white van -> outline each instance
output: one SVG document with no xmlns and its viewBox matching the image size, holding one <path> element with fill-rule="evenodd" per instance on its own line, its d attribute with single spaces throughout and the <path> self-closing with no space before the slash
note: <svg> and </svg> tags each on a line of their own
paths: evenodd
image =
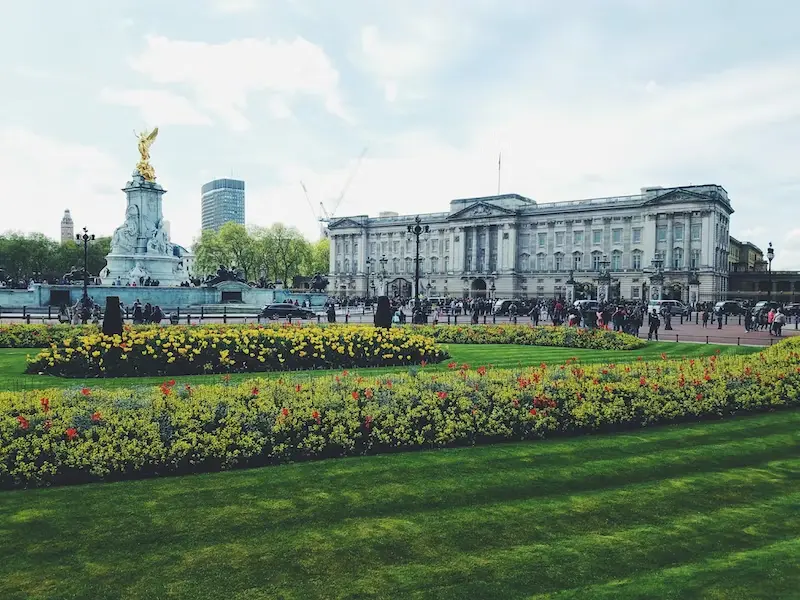
<svg viewBox="0 0 800 600">
<path fill-rule="evenodd" d="M 682 302 L 674 300 L 651 300 L 648 305 L 648 312 L 652 313 L 654 308 L 659 315 L 669 309 L 671 315 L 675 316 L 679 316 L 682 314 L 686 317 L 690 316 L 690 312 L 689 307 L 683 304 Z"/>
</svg>

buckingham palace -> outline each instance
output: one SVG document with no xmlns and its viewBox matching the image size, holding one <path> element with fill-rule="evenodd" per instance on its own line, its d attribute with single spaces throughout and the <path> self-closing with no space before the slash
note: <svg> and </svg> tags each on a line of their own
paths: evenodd
<svg viewBox="0 0 800 600">
<path fill-rule="evenodd" d="M 687 302 L 725 298 L 728 283 L 729 223 L 733 211 L 726 190 L 717 184 L 670 188 L 646 187 L 636 195 L 543 203 L 515 194 L 451 200 L 449 212 L 408 215 L 384 212 L 377 217 L 361 216 L 339 217 L 329 223 L 330 251 L 330 279 L 337 295 L 357 296 L 378 295 L 412 297 L 416 240 L 407 233 L 417 216 L 430 228 L 420 241 L 420 294 L 431 297 L 553 298 L 566 296 L 567 282 L 590 295 L 600 281 L 606 281 L 611 297 L 644 301 L 658 289 L 658 297 L 678 299 Z"/>
</svg>

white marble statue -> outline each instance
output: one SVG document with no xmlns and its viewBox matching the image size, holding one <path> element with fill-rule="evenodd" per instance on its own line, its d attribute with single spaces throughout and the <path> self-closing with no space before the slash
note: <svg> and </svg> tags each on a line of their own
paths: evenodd
<svg viewBox="0 0 800 600">
<path fill-rule="evenodd" d="M 172 246 L 169 242 L 169 238 L 167 233 L 159 223 L 148 243 L 148 252 L 152 252 L 157 254 L 166 255 L 172 253 Z"/>
<path fill-rule="evenodd" d="M 111 244 L 111 252 L 114 254 L 132 253 L 136 247 L 138 232 L 138 208 L 134 205 L 130 205 L 126 212 L 126 218 L 124 223 L 114 231 Z"/>
<path fill-rule="evenodd" d="M 141 277 L 142 278 L 147 278 L 149 275 L 147 271 L 142 266 L 141 262 L 137 262 L 135 266 L 128 274 L 129 279 L 130 281 L 138 284 Z"/>
</svg>

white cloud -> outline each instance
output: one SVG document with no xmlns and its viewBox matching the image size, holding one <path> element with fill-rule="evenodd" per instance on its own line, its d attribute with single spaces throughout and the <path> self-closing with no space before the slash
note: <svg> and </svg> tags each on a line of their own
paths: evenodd
<svg viewBox="0 0 800 600">
<path fill-rule="evenodd" d="M 211 0 L 211 8 L 217 12 L 231 14 L 245 13 L 255 10 L 258 6 L 258 0 Z"/>
<path fill-rule="evenodd" d="M 196 109 L 189 100 L 184 97 L 165 90 L 136 89 L 132 90 L 115 90 L 106 88 L 101 91 L 100 97 L 103 102 L 138 108 L 145 125 L 151 126 L 156 125 L 210 125 L 212 122 L 210 118 Z"/>
<path fill-rule="evenodd" d="M 246 113 L 249 96 L 256 92 L 269 92 L 282 97 L 287 106 L 294 96 L 302 94 L 321 98 L 327 111 L 342 118 L 347 118 L 338 92 L 339 74 L 322 48 L 299 36 L 292 41 L 261 39 L 241 39 L 219 44 L 172 40 L 159 36 L 149 36 L 144 51 L 131 61 L 132 67 L 150 78 L 154 83 L 187 85 L 193 90 L 199 104 L 222 119 L 234 130 L 245 130 L 251 125 Z"/>
<path fill-rule="evenodd" d="M 556 96 L 508 103 L 503 89 L 496 90 L 498 104 L 483 105 L 463 131 L 467 141 L 455 143 L 424 131 L 395 136 L 373 146 L 336 214 L 376 214 L 382 209 L 406 213 L 446 211 L 452 198 L 491 195 L 497 191 L 497 152 L 503 149 L 502 192 L 519 192 L 541 202 L 639 193 L 639 188 L 650 185 L 670 186 L 717 182 L 729 190 L 736 213 L 733 219 L 745 227 L 748 211 L 758 211 L 763 198 L 772 197 L 775 191 L 764 184 L 794 176 L 790 159 L 777 160 L 765 146 L 764 128 L 800 116 L 800 69 L 790 63 L 770 66 L 755 65 L 677 85 L 662 85 L 658 94 L 648 94 L 641 85 L 637 95 L 625 87 L 569 102 Z M 284 214 L 247 209 L 254 221 L 270 222 L 280 218 L 314 235 L 317 228 L 296 181 L 304 180 L 315 203 L 320 199 L 328 202 L 337 196 L 353 164 L 343 164 L 323 172 L 299 165 L 284 170 L 285 184 L 260 192 L 269 202 L 261 205 L 293 207 Z M 755 175 L 760 183 L 757 196 L 751 197 L 748 187 Z M 766 246 L 762 232 L 753 231 L 754 243 Z M 799 252 L 792 264 L 800 266 Z"/>
<path fill-rule="evenodd" d="M 4 195 L 9 201 L 3 204 L 2 230 L 39 231 L 58 239 L 61 218 L 65 209 L 70 209 L 77 227 L 87 226 L 91 232 L 100 235 L 109 235 L 124 217 L 125 202 L 124 195 L 120 190 L 129 174 L 111 157 L 96 147 L 57 140 L 20 128 L 0 128 L 0 177 L 4 182 Z"/>
</svg>

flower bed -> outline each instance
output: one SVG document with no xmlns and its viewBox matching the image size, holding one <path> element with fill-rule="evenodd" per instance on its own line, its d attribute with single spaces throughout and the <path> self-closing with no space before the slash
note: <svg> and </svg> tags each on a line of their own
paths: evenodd
<svg viewBox="0 0 800 600">
<path fill-rule="evenodd" d="M 600 329 L 581 329 L 562 326 L 557 327 L 553 326 L 508 325 L 433 326 L 414 326 L 422 334 L 432 336 L 437 342 L 444 343 L 471 344 L 514 344 L 540 346 L 550 346 L 585 349 L 610 350 L 632 350 L 645 346 L 646 342 L 632 335 Z"/>
<path fill-rule="evenodd" d="M 178 388 L 173 380 L 153 388 L 0 393 L 0 485 L 5 487 L 77 482 L 215 470 L 307 459 L 538 438 L 710 418 L 800 405 L 799 343 L 792 339 L 756 355 L 673 361 L 637 362 L 627 365 L 583 366 L 571 360 L 558 367 L 541 366 L 520 371 L 471 368 L 450 363 L 448 372 L 435 374 L 415 367 L 403 376 L 363 378 L 346 372 L 326 378 L 256 380 L 240 385 L 222 384 Z"/>
<path fill-rule="evenodd" d="M 630 335 L 604 330 L 587 330 L 565 327 L 518 325 L 412 326 L 416 333 L 432 337 L 439 343 L 513 344 L 566 347 L 585 349 L 624 350 L 636 349 L 647 345 L 645 341 Z M 65 339 L 71 339 L 83 335 L 94 335 L 100 332 L 98 327 L 90 325 L 81 326 L 61 325 L 9 325 L 0 327 L 0 348 L 47 348 L 53 344 L 61 345 Z M 211 325 L 192 326 L 191 330 L 205 332 L 219 332 L 244 329 L 252 330 L 255 325 Z M 163 331 L 166 327 L 146 326 L 129 327 L 125 330 L 148 331 Z M 276 324 L 266 324 L 261 329 L 281 329 L 286 326 Z M 171 330 L 186 330 L 188 326 L 170 326 Z M 409 327 L 391 329 L 405 329 Z"/>
<path fill-rule="evenodd" d="M 97 332 L 64 339 L 61 343 L 45 349 L 29 361 L 27 372 L 70 377 L 104 377 L 202 374 L 207 373 L 257 372 L 280 370 L 321 369 L 418 364 L 424 361 L 439 362 L 448 355 L 431 338 L 409 329 L 386 330 L 367 326 L 283 327 L 166 327 L 126 328 L 121 336 L 107 336 Z"/>
</svg>

